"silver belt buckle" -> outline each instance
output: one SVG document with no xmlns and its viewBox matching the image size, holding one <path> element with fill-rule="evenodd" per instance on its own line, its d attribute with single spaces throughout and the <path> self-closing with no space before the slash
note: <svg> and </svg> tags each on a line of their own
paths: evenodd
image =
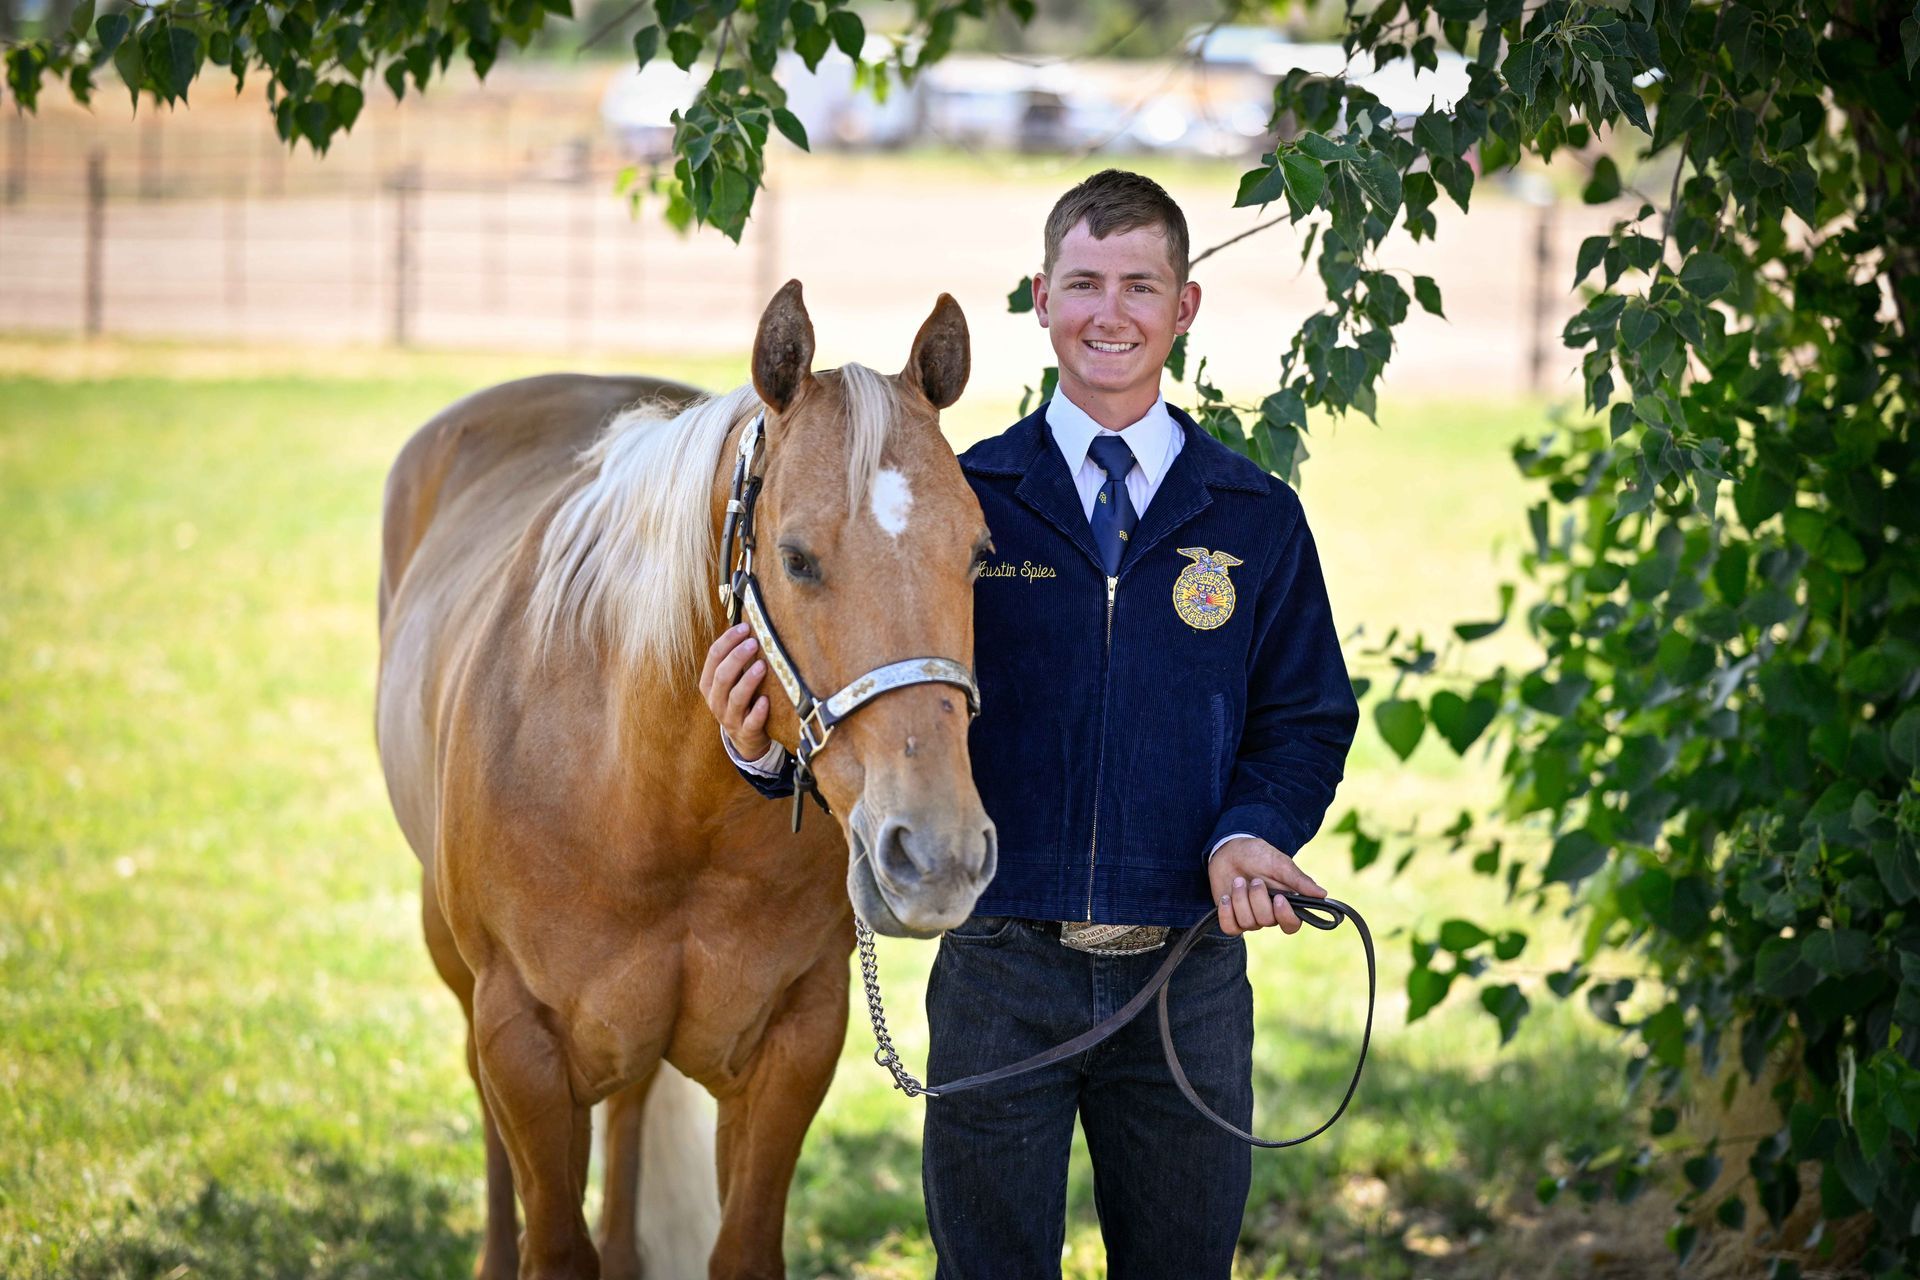
<svg viewBox="0 0 1920 1280">
<path fill-rule="evenodd" d="M 1086 921 L 1061 921 L 1060 926 L 1060 942 L 1069 948 L 1095 955 L 1125 955 L 1154 950 L 1165 944 L 1169 929 L 1165 926 L 1137 926 L 1102 924 Z"/>
</svg>

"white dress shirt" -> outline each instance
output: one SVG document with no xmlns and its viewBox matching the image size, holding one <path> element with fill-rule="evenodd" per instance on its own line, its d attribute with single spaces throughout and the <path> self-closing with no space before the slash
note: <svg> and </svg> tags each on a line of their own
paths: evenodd
<svg viewBox="0 0 1920 1280">
<path fill-rule="evenodd" d="M 1090 520 L 1100 490 L 1108 480 L 1105 470 L 1089 456 L 1090 443 L 1099 435 L 1123 435 L 1134 455 L 1135 464 L 1124 480 L 1136 516 L 1142 516 L 1185 443 L 1184 430 L 1172 419 L 1162 396 L 1158 396 L 1142 418 L 1118 431 L 1104 427 L 1057 389 L 1046 405 L 1046 421 L 1054 442 L 1073 477 L 1085 515 Z M 781 744 L 773 741 L 766 753 L 754 761 L 743 761 L 723 729 L 721 736 L 727 753 L 736 765 L 767 778 L 778 777 L 789 755 Z M 1226 843 L 1248 833 L 1236 833 L 1217 841 L 1208 858 Z"/>
<path fill-rule="evenodd" d="M 1090 520 L 1100 490 L 1107 481 L 1107 472 L 1090 456 L 1090 444 L 1098 436 L 1122 436 L 1134 454 L 1135 464 L 1124 481 L 1135 513 L 1142 516 L 1184 444 L 1184 433 L 1168 412 L 1164 399 L 1158 396 L 1142 418 L 1118 431 L 1102 426 L 1056 389 L 1046 406 L 1046 420 L 1054 441 L 1075 481 L 1085 516 Z"/>
</svg>

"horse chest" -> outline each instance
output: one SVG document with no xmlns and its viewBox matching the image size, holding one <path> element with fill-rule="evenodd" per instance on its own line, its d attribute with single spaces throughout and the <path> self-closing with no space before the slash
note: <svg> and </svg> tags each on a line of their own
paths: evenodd
<svg viewBox="0 0 1920 1280">
<path fill-rule="evenodd" d="M 799 902 L 790 897 L 783 904 L 724 912 L 726 926 L 703 927 L 708 911 L 689 909 L 679 927 L 634 939 L 625 955 L 585 982 L 568 1018 L 570 1058 L 584 1091 L 600 1096 L 631 1081 L 663 1055 L 687 1076 L 718 1092 L 747 1069 L 772 1025 L 786 1014 L 790 991 L 823 964 L 844 967 L 852 942 L 850 916 L 843 904 Z"/>
</svg>

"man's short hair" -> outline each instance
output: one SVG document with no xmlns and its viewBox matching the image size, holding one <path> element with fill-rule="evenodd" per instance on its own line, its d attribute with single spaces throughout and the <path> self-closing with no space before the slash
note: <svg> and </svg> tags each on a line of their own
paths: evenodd
<svg viewBox="0 0 1920 1280">
<path fill-rule="evenodd" d="M 1109 168 L 1091 176 L 1064 194 L 1053 207 L 1045 226 L 1043 273 L 1051 274 L 1065 236 L 1084 219 L 1095 240 L 1149 226 L 1160 229 L 1166 238 L 1177 285 L 1185 284 L 1189 267 L 1189 234 L 1183 211 L 1159 184 L 1140 174 Z"/>
</svg>

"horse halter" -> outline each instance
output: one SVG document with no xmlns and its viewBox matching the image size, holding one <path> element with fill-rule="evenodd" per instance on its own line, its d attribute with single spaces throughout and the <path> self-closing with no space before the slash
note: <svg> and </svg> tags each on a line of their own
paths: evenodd
<svg viewBox="0 0 1920 1280">
<path fill-rule="evenodd" d="M 770 667 L 792 703 L 799 720 L 792 830 L 800 831 L 804 797 L 810 793 L 824 812 L 831 813 L 813 772 L 812 761 L 830 739 L 835 728 L 859 708 L 888 692 L 922 683 L 948 683 L 965 691 L 970 718 L 979 714 L 981 697 L 969 667 L 949 658 L 929 657 L 907 659 L 871 669 L 825 699 L 817 698 L 798 671 L 766 613 L 763 594 L 754 573 L 755 511 L 764 480 L 764 409 L 742 430 L 723 524 L 722 561 L 728 576 L 717 588 L 731 626 L 744 615 Z"/>
</svg>

